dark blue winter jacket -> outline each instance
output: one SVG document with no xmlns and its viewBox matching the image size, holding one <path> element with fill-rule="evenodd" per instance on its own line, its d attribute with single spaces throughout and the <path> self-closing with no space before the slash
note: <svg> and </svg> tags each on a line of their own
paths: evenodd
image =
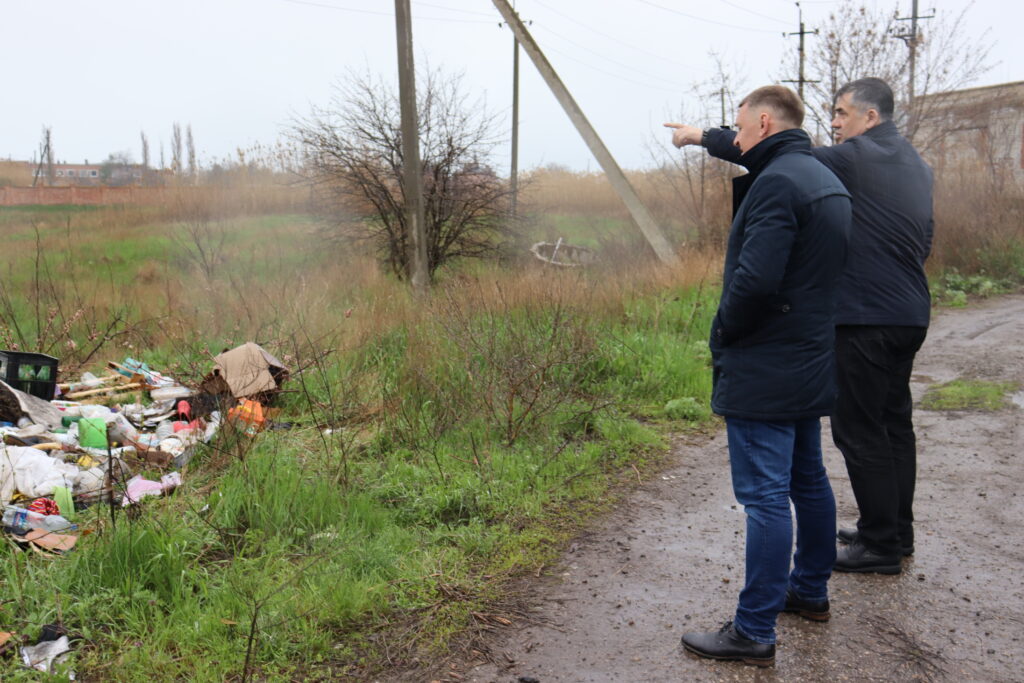
<svg viewBox="0 0 1024 683">
<path fill-rule="evenodd" d="M 741 157 L 750 172 L 733 180 L 735 213 L 728 242 L 721 299 L 711 334 L 714 375 L 712 407 L 720 416 L 779 421 L 823 416 L 831 413 L 836 391 L 833 346 L 839 279 L 845 258 L 851 215 L 849 194 L 833 173 L 812 157 L 810 139 L 803 130 L 793 129 L 768 137 Z"/>
<path fill-rule="evenodd" d="M 851 194 L 853 215 L 848 256 L 842 279 L 837 324 L 928 327 L 931 300 L 923 265 L 931 250 L 933 234 L 932 194 L 933 172 L 891 121 L 886 121 L 838 145 L 812 148 L 812 154 L 835 174 Z M 735 131 L 715 128 L 707 133 L 707 150 L 713 156 L 747 166 L 733 143 Z"/>
</svg>

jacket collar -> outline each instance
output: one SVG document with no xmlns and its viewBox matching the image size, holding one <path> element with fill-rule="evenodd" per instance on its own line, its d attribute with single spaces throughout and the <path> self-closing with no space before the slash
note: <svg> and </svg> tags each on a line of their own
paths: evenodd
<svg viewBox="0 0 1024 683">
<path fill-rule="evenodd" d="M 811 147 L 810 137 L 802 129 L 791 129 L 776 134 L 760 142 L 740 157 L 739 163 L 747 168 L 749 173 L 733 178 L 733 217 L 738 211 L 739 207 L 757 176 L 771 160 L 783 154 L 795 151 L 809 151 Z"/>
<path fill-rule="evenodd" d="M 740 158 L 740 163 L 747 168 L 751 175 L 756 175 L 774 158 L 785 153 L 798 150 L 811 150 L 811 141 L 806 132 L 801 129 L 790 129 L 771 136 L 763 140 L 745 153 Z"/>
<path fill-rule="evenodd" d="M 861 134 L 873 139 L 879 139 L 899 135 L 898 129 L 892 120 L 888 120 L 878 124 Z"/>
</svg>

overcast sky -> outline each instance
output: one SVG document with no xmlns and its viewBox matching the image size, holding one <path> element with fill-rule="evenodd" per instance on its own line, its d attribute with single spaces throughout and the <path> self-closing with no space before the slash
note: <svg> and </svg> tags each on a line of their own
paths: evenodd
<svg viewBox="0 0 1024 683">
<path fill-rule="evenodd" d="M 0 115 L 0 158 L 29 159 L 38 148 L 42 126 L 51 125 L 57 160 L 99 162 L 113 152 L 126 151 L 140 161 L 140 129 L 149 135 L 153 164 L 158 162 L 161 141 L 168 150 L 172 123 L 191 124 L 201 163 L 233 154 L 236 148 L 275 142 L 292 119 L 330 101 L 333 87 L 348 69 L 369 70 L 396 79 L 394 0 L 1 0 L 0 51 L 4 58 L 3 103 Z M 748 89 L 783 76 L 782 61 L 796 50 L 796 38 L 781 35 L 796 30 L 797 8 L 789 0 L 519 0 L 515 5 L 562 78 L 622 166 L 632 168 L 648 165 L 651 138 L 669 140 L 660 125 L 672 111 L 700 109 L 690 85 L 714 75 L 712 50 L 738 71 Z M 510 126 L 512 36 L 489 0 L 412 0 L 416 64 L 463 72 L 467 88 L 480 95 Z M 598 166 L 527 58 L 522 56 L 520 168 L 555 163 L 595 171 Z M 995 66 L 977 85 L 1024 80 L 1024 53 L 1020 45 L 1024 3 L 1004 0 L 976 0 L 960 30 L 977 40 L 987 31 Z M 920 12 L 956 16 L 969 4 L 964 0 L 923 0 Z M 804 0 L 804 18 L 809 28 L 839 5 L 829 0 Z M 900 0 L 901 11 L 909 13 L 911 0 Z"/>
</svg>

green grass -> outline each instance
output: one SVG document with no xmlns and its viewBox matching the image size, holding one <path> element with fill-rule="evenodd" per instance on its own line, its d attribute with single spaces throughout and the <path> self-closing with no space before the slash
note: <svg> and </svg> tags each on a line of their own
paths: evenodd
<svg viewBox="0 0 1024 683">
<path fill-rule="evenodd" d="M 993 411 L 1003 409 L 1009 405 L 1007 394 L 1017 390 L 1018 386 L 1012 382 L 994 382 L 972 379 L 958 379 L 941 385 L 929 387 L 921 401 L 921 407 L 930 410 L 970 410 Z"/>
<path fill-rule="evenodd" d="M 474 613 L 502 609 L 507 579 L 552 564 L 562 544 L 591 514 L 612 504 L 621 471 L 654 466 L 666 449 L 665 431 L 706 422 L 710 375 L 705 340 L 715 292 L 686 288 L 629 298 L 614 306 L 588 308 L 575 302 L 586 279 L 572 286 L 570 297 L 543 292 L 528 302 L 480 309 L 459 300 L 428 315 L 375 332 L 346 354 L 335 353 L 290 382 L 280 418 L 300 425 L 293 430 L 266 432 L 250 443 L 223 435 L 192 462 L 175 497 L 146 500 L 135 517 L 99 506 L 81 512 L 79 524 L 92 531 L 71 555 L 51 562 L 5 545 L 0 551 L 0 628 L 35 639 L 41 626 L 59 619 L 77 638 L 69 666 L 90 680 L 239 680 L 248 674 L 258 679 L 366 677 L 385 666 L 385 655 L 399 662 L 440 660 L 475 621 Z M 242 258 L 255 242 L 296 225 L 288 218 L 251 220 L 231 245 L 230 273 L 278 258 L 282 269 L 267 277 L 274 283 L 307 257 L 288 252 Z M 183 356 L 203 367 L 205 357 L 195 349 L 158 346 L 130 351 L 158 368 Z M 167 244 L 148 241 L 118 243 L 126 261 Z M 10 660 L 0 661 L 0 679 L 37 680 Z"/>
<path fill-rule="evenodd" d="M 441 288 L 426 315 L 403 313 L 401 288 L 355 289 L 329 270 L 341 253 L 311 239 L 313 223 L 305 216 L 240 217 L 215 226 L 225 237 L 213 276 L 204 276 L 179 239 L 185 224 L 150 221 L 145 215 L 110 226 L 105 212 L 47 209 L 0 212 L 0 230 L 32 255 L 35 220 L 52 244 L 52 268 L 80 259 L 62 272 L 102 298 L 139 290 L 121 309 L 137 326 L 105 347 L 93 362 L 133 355 L 158 369 L 187 368 L 192 381 L 208 369 L 210 351 L 252 339 L 275 342 L 287 365 L 305 370 L 291 379 L 278 405 L 295 429 L 265 432 L 249 443 L 225 433 L 193 460 L 175 497 L 145 500 L 136 516 L 98 506 L 81 513 L 80 526 L 94 531 L 67 557 L 50 561 L 5 545 L 0 552 L 0 627 L 35 640 L 42 625 L 60 619 L 78 639 L 69 662 L 82 679 L 132 681 L 371 678 L 389 662 L 440 661 L 475 622 L 474 612 L 502 611 L 508 579 L 551 565 L 564 542 L 595 512 L 614 504 L 623 473 L 656 466 L 666 450 L 667 432 L 708 424 L 711 375 L 706 339 L 718 291 L 703 287 L 630 288 L 625 274 L 621 299 L 589 301 L 608 272 L 581 273 L 576 280 L 548 272 L 507 297 L 487 289 L 497 271 L 469 266 L 446 281 L 457 295 L 445 306 Z M 575 244 L 623 243 L 631 234 L 622 220 L 553 216 L 540 226 Z M 22 324 L 31 328 L 34 309 L 31 263 L 6 265 Z M 37 681 L 10 657 L 0 661 L 0 680 Z M 95 229 L 67 238 L 67 216 L 73 223 L 103 217 Z M 350 305 L 368 311 L 358 324 L 342 314 Z M 69 336 L 86 345 L 89 329 L 71 328 Z M 332 326 L 312 330 L 301 326 L 317 316 Z M 393 312 L 388 324 L 368 324 Z M 183 327 L 164 335 L 162 325 Z M 141 266 L 157 263 L 156 276 Z"/>
</svg>

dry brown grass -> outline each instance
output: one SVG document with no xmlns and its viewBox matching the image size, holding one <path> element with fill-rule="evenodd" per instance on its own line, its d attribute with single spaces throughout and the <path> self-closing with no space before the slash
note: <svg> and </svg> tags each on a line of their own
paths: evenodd
<svg viewBox="0 0 1024 683">
<path fill-rule="evenodd" d="M 928 268 L 933 275 L 954 267 L 962 273 L 984 273 L 996 278 L 1021 279 L 1024 265 L 1024 187 L 1003 169 L 997 170 L 975 161 L 935 168 L 935 241 Z M 688 247 L 722 249 L 731 216 L 731 195 L 726 178 L 736 170 L 725 166 L 702 169 L 696 162 L 671 168 L 629 173 L 630 180 L 651 212 L 673 240 Z M 564 214 L 585 217 L 602 216 L 628 220 L 628 214 L 603 174 L 541 169 L 529 174 L 523 201 L 537 215 Z"/>
<path fill-rule="evenodd" d="M 1019 182 L 993 177 L 993 170 L 977 163 L 969 162 L 936 168 L 935 201 L 935 243 L 929 267 L 933 274 L 953 267 L 965 274 L 983 273 L 995 278 L 1017 280 L 1024 278 L 1024 186 Z"/>
</svg>

